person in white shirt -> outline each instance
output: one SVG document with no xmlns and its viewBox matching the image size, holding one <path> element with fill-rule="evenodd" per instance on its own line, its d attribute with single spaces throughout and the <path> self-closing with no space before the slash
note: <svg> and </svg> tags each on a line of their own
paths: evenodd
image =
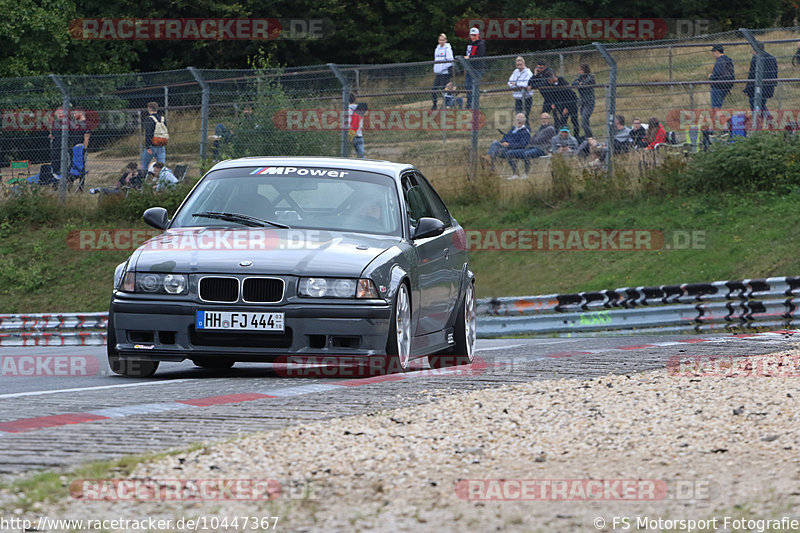
<svg viewBox="0 0 800 533">
<path fill-rule="evenodd" d="M 515 113 L 523 113 L 525 116 L 525 121 L 527 125 L 531 109 L 533 90 L 528 90 L 529 82 L 533 74 L 530 69 L 526 67 L 525 59 L 520 56 L 516 58 L 516 68 L 509 77 L 508 86 L 514 89 L 513 95 L 515 102 Z"/>
<path fill-rule="evenodd" d="M 445 34 L 441 33 L 438 38 L 438 44 L 434 51 L 434 68 L 435 79 L 432 88 L 432 110 L 437 110 L 438 96 L 450 81 L 451 75 L 452 62 L 454 58 L 451 46 L 448 42 Z"/>
<path fill-rule="evenodd" d="M 154 187 L 154 191 L 159 192 L 172 187 L 178 183 L 178 180 L 171 170 L 165 166 L 163 162 L 156 162 L 153 166 L 157 181 Z"/>
</svg>

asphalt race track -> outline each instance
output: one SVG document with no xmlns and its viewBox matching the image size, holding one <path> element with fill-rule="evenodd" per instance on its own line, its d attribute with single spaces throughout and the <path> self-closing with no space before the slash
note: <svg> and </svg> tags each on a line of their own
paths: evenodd
<svg viewBox="0 0 800 533">
<path fill-rule="evenodd" d="M 418 371 L 367 378 L 360 370 L 241 363 L 229 370 L 205 370 L 188 363 L 163 363 L 154 378 L 132 379 L 109 375 L 104 346 L 2 348 L 0 391 L 0 475 L 26 472 L 34 469 L 67 467 L 87 461 L 109 459 L 127 454 L 158 451 L 306 422 L 422 404 L 451 391 L 473 390 L 546 379 L 590 378 L 611 373 L 624 374 L 662 368 L 679 357 L 760 355 L 794 347 L 797 336 L 784 332 L 749 335 L 653 336 L 621 337 L 480 340 L 474 365 L 431 371 L 425 359 L 417 360 Z"/>
</svg>

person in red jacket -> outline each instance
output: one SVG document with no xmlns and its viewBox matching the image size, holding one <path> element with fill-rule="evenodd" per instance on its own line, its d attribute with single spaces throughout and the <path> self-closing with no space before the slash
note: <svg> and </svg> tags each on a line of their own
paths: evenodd
<svg viewBox="0 0 800 533">
<path fill-rule="evenodd" d="M 646 149 L 650 150 L 654 149 L 658 145 L 667 141 L 667 134 L 664 127 L 657 118 L 653 117 L 648 122 L 648 128 L 645 136 L 645 140 L 648 144 Z"/>
</svg>

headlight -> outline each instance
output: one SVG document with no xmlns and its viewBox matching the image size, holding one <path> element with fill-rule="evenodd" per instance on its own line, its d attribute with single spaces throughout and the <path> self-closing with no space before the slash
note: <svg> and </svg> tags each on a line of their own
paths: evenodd
<svg viewBox="0 0 800 533">
<path fill-rule="evenodd" d="M 124 277 L 122 290 L 129 292 L 155 294 L 167 294 L 178 295 L 187 294 L 188 290 L 188 279 L 187 275 L 181 274 L 171 274 L 143 272 L 127 272 Z"/>
<path fill-rule="evenodd" d="M 371 279 L 326 278 L 300 278 L 299 282 L 298 293 L 301 297 L 324 298 L 379 298 Z"/>
</svg>

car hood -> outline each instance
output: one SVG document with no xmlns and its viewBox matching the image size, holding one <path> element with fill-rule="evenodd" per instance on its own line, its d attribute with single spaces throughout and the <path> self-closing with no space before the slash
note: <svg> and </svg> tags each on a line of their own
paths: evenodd
<svg viewBox="0 0 800 533">
<path fill-rule="evenodd" d="M 135 258 L 135 269 L 140 272 L 151 271 L 158 272 L 247 274 L 251 273 L 320 276 L 358 276 L 371 261 L 388 248 L 397 244 L 402 239 L 394 236 L 379 236 L 348 232 L 335 232 L 320 230 L 282 229 L 233 229 L 181 228 L 169 230 L 151 239 L 138 249 Z"/>
</svg>

